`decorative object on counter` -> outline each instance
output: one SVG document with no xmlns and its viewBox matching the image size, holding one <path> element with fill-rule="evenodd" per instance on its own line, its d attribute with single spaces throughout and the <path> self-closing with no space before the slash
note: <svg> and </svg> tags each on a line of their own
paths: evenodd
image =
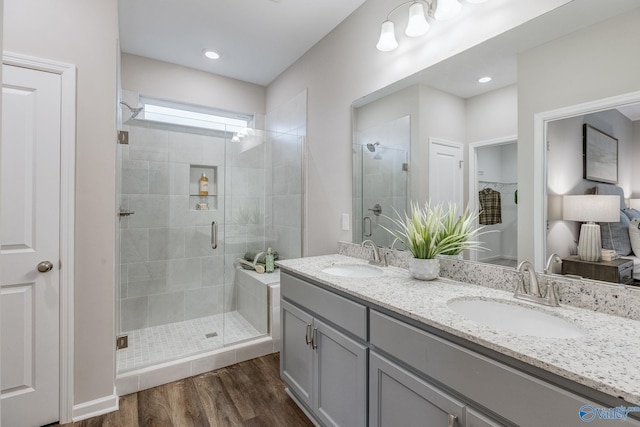
<svg viewBox="0 0 640 427">
<path fill-rule="evenodd" d="M 620 217 L 620 198 L 616 195 L 565 195 L 563 198 L 563 219 L 569 221 L 575 221 L 584 222 L 581 227 L 578 248 L 578 256 L 580 260 L 596 262 L 600 260 L 601 256 L 602 245 L 600 225 L 595 222 L 618 222 Z"/>
<path fill-rule="evenodd" d="M 275 268 L 274 261 L 274 256 L 273 252 L 271 248 L 268 248 L 266 253 L 265 256 L 265 271 L 268 273 L 273 273 Z"/>
<path fill-rule="evenodd" d="M 446 210 L 441 202 L 433 206 L 427 201 L 422 208 L 417 202 L 411 202 L 411 217 L 405 213 L 404 219 L 396 212 L 397 218 L 388 218 L 396 227 L 396 231 L 381 226 L 407 247 L 412 253 L 414 258 L 408 261 L 409 271 L 414 278 L 421 280 L 432 280 L 438 277 L 439 271 L 439 262 L 436 255 L 459 255 L 464 249 L 477 249 L 481 248 L 480 242 L 471 239 L 477 237 L 480 229 L 473 226 L 478 214 L 470 212 L 468 208 L 459 216 L 457 207 L 454 203 L 448 202 Z"/>
<path fill-rule="evenodd" d="M 209 181 L 205 173 L 202 173 L 200 178 L 199 181 L 199 195 L 202 196 L 207 196 L 209 193 Z"/>
<path fill-rule="evenodd" d="M 265 264 L 266 262 L 265 257 L 266 259 L 266 253 L 263 251 L 248 250 L 244 255 L 244 259 L 253 263 L 258 263 Z M 275 261 L 279 259 L 279 255 L 278 252 L 272 249 L 272 253 Z"/>
<path fill-rule="evenodd" d="M 244 267 L 242 268 L 248 267 L 248 269 L 252 269 L 261 274 L 266 272 L 265 271 L 265 267 L 263 265 L 259 264 L 254 264 L 244 259 L 238 257 L 237 261 Z"/>
</svg>

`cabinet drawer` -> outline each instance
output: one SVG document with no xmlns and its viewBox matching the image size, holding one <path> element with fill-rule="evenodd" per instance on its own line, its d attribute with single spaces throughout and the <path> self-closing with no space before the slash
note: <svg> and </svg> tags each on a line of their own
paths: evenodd
<svg viewBox="0 0 640 427">
<path fill-rule="evenodd" d="M 543 381 L 455 344 L 454 344 L 390 317 L 372 310 L 370 316 L 370 336 L 371 344 L 428 376 L 458 392 L 482 406 L 521 426 L 533 426 L 550 425 L 574 426 L 584 425 L 577 414 L 582 405 L 590 405 L 597 409 L 602 405 Z M 595 419 L 590 425 L 607 425 L 605 420 Z M 628 425 L 638 425 L 635 420 L 627 419 Z"/>
<path fill-rule="evenodd" d="M 367 308 L 362 305 L 325 290 L 317 286 L 292 276 L 281 270 L 281 297 L 295 303 L 339 326 L 343 329 L 364 340 L 367 340 Z"/>
</svg>

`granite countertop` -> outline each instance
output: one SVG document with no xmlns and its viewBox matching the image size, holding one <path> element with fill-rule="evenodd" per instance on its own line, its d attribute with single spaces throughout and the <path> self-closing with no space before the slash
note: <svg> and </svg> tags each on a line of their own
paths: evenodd
<svg viewBox="0 0 640 427">
<path fill-rule="evenodd" d="M 372 278 L 346 278 L 323 273 L 323 269 L 331 265 L 348 264 L 368 264 L 367 260 L 341 255 L 327 255 L 314 257 L 277 261 L 282 270 L 292 272 L 417 321 L 514 358 L 521 361 L 610 395 L 622 398 L 633 405 L 640 405 L 640 321 L 633 320 L 570 306 L 549 307 L 514 299 L 512 292 L 440 278 L 433 281 L 414 281 L 407 270 L 396 267 L 381 267 L 385 272 L 383 276 Z M 506 300 L 567 319 L 585 330 L 586 334 L 579 338 L 544 338 L 522 335 L 517 335 L 480 325 L 451 310 L 446 303 L 452 299 L 469 297 Z"/>
</svg>

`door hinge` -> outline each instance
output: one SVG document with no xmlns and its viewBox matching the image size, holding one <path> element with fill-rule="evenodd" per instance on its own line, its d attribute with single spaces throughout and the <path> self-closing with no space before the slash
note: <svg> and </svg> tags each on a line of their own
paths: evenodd
<svg viewBox="0 0 640 427">
<path fill-rule="evenodd" d="M 116 337 L 116 348 L 117 350 L 127 348 L 128 346 L 128 335 L 121 335 Z"/>
<path fill-rule="evenodd" d="M 459 162 L 459 168 L 462 169 L 463 167 L 464 162 L 465 161 L 461 160 Z"/>
<path fill-rule="evenodd" d="M 547 141 L 547 145 L 546 143 L 547 147 L 547 151 L 550 151 L 550 141 Z"/>
<path fill-rule="evenodd" d="M 127 145 L 129 144 L 128 139 L 128 131 L 118 131 L 117 139 L 117 143 L 120 144 Z"/>
</svg>

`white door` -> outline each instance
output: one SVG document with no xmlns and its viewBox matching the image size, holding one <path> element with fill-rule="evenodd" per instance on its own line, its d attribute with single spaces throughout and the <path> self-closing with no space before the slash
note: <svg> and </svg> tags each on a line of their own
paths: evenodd
<svg viewBox="0 0 640 427">
<path fill-rule="evenodd" d="M 0 159 L 0 248 L 1 356 L 1 378 L 2 426 L 37 426 L 57 421 L 59 416 L 59 256 L 61 75 L 12 66 L 3 65 L 2 132 Z"/>
<path fill-rule="evenodd" d="M 463 155 L 462 144 L 453 142 L 429 139 L 429 198 L 432 203 L 445 202 L 451 201 L 456 203 L 460 214 L 463 209 Z"/>
</svg>

